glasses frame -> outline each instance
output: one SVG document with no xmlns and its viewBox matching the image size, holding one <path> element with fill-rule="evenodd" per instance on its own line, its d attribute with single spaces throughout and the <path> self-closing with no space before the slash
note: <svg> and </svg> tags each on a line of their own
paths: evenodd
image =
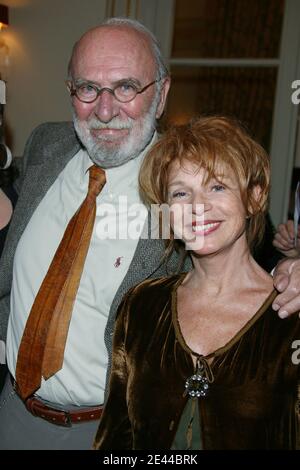
<svg viewBox="0 0 300 470">
<path fill-rule="evenodd" d="M 142 93 L 146 91 L 152 85 L 161 81 L 161 78 L 153 81 L 149 83 L 142 88 L 140 89 L 136 88 L 136 92 L 134 96 L 128 100 L 123 101 L 123 100 L 118 99 L 116 95 L 115 94 L 115 89 L 119 86 L 121 86 L 117 84 L 115 88 L 103 87 L 100 88 L 96 85 L 92 83 L 87 82 L 96 92 L 97 93 L 95 98 L 94 99 L 90 101 L 91 100 L 86 101 L 79 97 L 77 93 L 78 91 L 76 87 L 70 80 L 67 80 L 66 83 L 68 89 L 71 97 L 76 96 L 77 99 L 82 102 L 90 104 L 95 102 L 101 94 L 102 92 L 107 91 L 112 94 L 117 101 L 123 103 L 127 103 L 133 101 L 136 97 L 137 95 Z M 81 86 L 80 84 L 79 87 Z"/>
</svg>

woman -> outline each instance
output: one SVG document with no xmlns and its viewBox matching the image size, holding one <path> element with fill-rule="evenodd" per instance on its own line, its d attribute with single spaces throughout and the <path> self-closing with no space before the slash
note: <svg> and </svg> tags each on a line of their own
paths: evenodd
<svg viewBox="0 0 300 470">
<path fill-rule="evenodd" d="M 12 159 L 11 154 L 8 148 L 2 143 L 0 143 L 0 258 L 1 256 L 7 232 L 9 227 L 9 223 L 17 200 L 17 194 L 12 184 L 16 176 L 16 169 L 12 166 L 10 166 Z"/>
<path fill-rule="evenodd" d="M 181 237 L 193 261 L 192 272 L 166 278 L 146 281 L 133 288 L 126 296 L 120 308 L 116 324 L 109 394 L 94 445 L 98 449 L 293 449 L 299 446 L 299 412 L 296 408 L 299 368 L 292 361 L 292 343 L 300 337 L 299 321 L 292 317 L 283 324 L 270 308 L 274 297 L 271 277 L 253 259 L 250 249 L 262 236 L 269 186 L 269 164 L 267 154 L 235 123 L 223 117 L 209 117 L 169 130 L 149 153 L 144 161 L 140 178 L 141 187 L 147 203 L 170 204 L 173 239 L 168 241 L 168 254 Z"/>
<path fill-rule="evenodd" d="M 4 144 L 0 142 L 0 259 L 2 253 L 11 218 L 17 199 L 17 194 L 12 184 L 16 176 L 17 172 L 16 168 L 14 166 L 10 166 L 12 159 L 10 151 Z M 0 351 L 0 391 L 2 390 L 7 372 L 7 368 L 5 364 L 2 364 L 3 358 Z M 1 125 L 0 127 L 0 135 L 1 133 Z M 0 110 L 0 117 L 1 115 L 1 108 Z"/>
</svg>

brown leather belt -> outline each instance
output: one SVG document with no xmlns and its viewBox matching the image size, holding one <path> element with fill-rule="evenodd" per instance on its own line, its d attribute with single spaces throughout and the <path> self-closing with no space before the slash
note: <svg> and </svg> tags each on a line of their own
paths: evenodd
<svg viewBox="0 0 300 470">
<path fill-rule="evenodd" d="M 59 425 L 70 427 L 73 424 L 95 420 L 99 420 L 101 416 L 103 408 L 101 406 L 82 408 L 77 409 L 79 410 L 60 410 L 53 408 L 47 406 L 41 401 L 35 397 L 29 397 L 24 403 L 28 411 L 34 416 L 36 416 L 46 420 L 54 424 Z"/>
<path fill-rule="evenodd" d="M 84 422 L 96 420 L 100 419 L 103 409 L 102 405 L 91 407 L 81 407 L 76 410 L 62 410 L 54 408 L 48 406 L 43 402 L 34 396 L 29 398 L 25 401 L 23 401 L 28 411 L 34 416 L 39 417 L 48 421 L 54 424 L 63 426 L 70 427 L 74 424 L 78 424 Z M 16 381 L 12 380 L 14 389 L 18 394 Z"/>
</svg>

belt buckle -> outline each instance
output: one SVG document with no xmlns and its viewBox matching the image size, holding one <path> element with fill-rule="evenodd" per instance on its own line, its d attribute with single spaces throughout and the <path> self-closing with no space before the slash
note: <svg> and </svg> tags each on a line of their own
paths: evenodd
<svg viewBox="0 0 300 470">
<path fill-rule="evenodd" d="M 72 427 L 72 422 L 70 413 L 66 411 L 58 410 L 56 411 L 62 411 L 64 414 L 65 419 L 65 423 L 61 424 L 65 427 Z"/>
</svg>

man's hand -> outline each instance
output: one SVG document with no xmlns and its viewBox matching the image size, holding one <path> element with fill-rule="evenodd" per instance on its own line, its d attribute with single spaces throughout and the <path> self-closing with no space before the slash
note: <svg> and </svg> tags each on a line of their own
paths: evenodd
<svg viewBox="0 0 300 470">
<path fill-rule="evenodd" d="M 281 261 L 277 266 L 274 273 L 274 286 L 280 293 L 274 300 L 272 305 L 273 309 L 277 311 L 280 318 L 285 318 L 292 314 L 300 311 L 300 258 L 295 258 L 291 259 L 286 259 Z"/>
<path fill-rule="evenodd" d="M 277 228 L 277 230 L 273 241 L 273 245 L 285 256 L 290 257 L 295 257 L 300 255 L 300 228 L 298 228 L 297 240 L 296 247 L 295 245 L 294 223 L 292 220 L 288 220 L 286 224 L 280 224 Z"/>
</svg>

